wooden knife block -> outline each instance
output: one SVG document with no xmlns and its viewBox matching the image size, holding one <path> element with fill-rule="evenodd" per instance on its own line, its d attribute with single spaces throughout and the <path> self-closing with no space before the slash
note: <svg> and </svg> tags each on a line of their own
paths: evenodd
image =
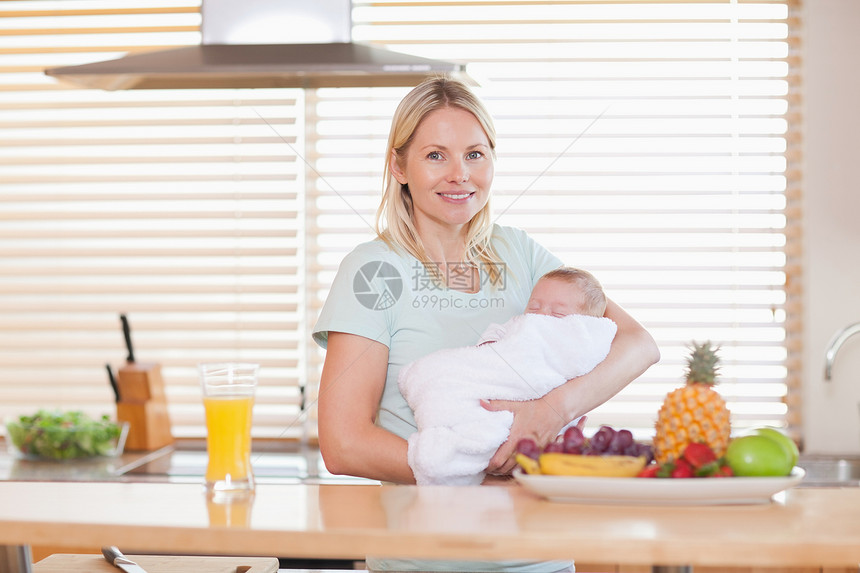
<svg viewBox="0 0 860 573">
<path fill-rule="evenodd" d="M 160 365 L 156 364 L 135 363 L 130 362 L 118 370 L 117 383 L 120 398 L 117 404 L 117 421 L 128 422 L 130 426 L 125 448 L 132 451 L 150 451 L 172 444 L 174 440 L 171 431 L 163 380 Z"/>
</svg>

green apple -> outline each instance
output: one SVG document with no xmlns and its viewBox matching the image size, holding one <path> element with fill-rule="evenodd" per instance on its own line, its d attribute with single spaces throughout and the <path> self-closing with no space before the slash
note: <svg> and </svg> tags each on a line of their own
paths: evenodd
<svg viewBox="0 0 860 573">
<path fill-rule="evenodd" d="M 793 467 L 797 464 L 799 456 L 799 451 L 795 441 L 777 429 L 772 427 L 764 427 L 756 429 L 756 434 L 767 437 L 774 440 L 783 447 L 791 458 Z"/>
<path fill-rule="evenodd" d="M 791 455 L 775 440 L 765 436 L 754 434 L 733 439 L 728 446 L 725 457 L 735 476 L 768 476 L 772 477 L 788 475 L 794 466 Z"/>
</svg>

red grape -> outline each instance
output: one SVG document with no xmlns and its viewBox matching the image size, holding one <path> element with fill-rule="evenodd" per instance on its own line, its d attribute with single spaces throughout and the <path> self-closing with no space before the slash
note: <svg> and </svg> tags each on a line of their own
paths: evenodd
<svg viewBox="0 0 860 573">
<path fill-rule="evenodd" d="M 530 438 L 523 438 L 517 443 L 516 450 L 519 453 L 536 460 L 540 456 L 541 451 L 536 442 Z"/>
<path fill-rule="evenodd" d="M 599 453 L 603 453 L 608 450 L 613 438 L 616 433 L 614 429 L 608 426 L 601 426 L 591 439 L 591 449 Z"/>
<path fill-rule="evenodd" d="M 548 443 L 544 449 L 544 453 L 564 453 L 563 443 L 556 441 Z"/>
<path fill-rule="evenodd" d="M 574 454 L 580 454 L 582 450 L 582 447 L 585 443 L 585 438 L 580 428 L 573 426 L 564 431 L 562 443 L 564 452 Z"/>
<path fill-rule="evenodd" d="M 548 443 L 542 450 L 531 437 L 522 439 L 517 443 L 517 452 L 537 460 L 541 453 L 561 453 L 592 456 L 611 455 L 644 456 L 649 464 L 654 459 L 652 445 L 636 442 L 631 431 L 626 429 L 617 430 L 607 425 L 602 425 L 590 439 L 586 438 L 581 429 L 575 426 L 569 427 L 553 441 Z"/>
<path fill-rule="evenodd" d="M 621 456 L 629 446 L 634 443 L 633 435 L 628 429 L 621 429 L 616 432 L 613 437 L 609 448 L 609 450 Z"/>
</svg>

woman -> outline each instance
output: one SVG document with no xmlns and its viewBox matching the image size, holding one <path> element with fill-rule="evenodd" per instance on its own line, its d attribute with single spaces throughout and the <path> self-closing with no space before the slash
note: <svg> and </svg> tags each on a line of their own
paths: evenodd
<svg viewBox="0 0 860 573">
<path fill-rule="evenodd" d="M 319 442 L 328 471 L 399 483 L 415 483 L 407 458 L 407 437 L 416 430 L 413 415 L 397 388 L 397 374 L 403 365 L 439 349 L 473 344 L 490 323 L 501 323 L 524 310 L 532 287 L 543 274 L 562 265 L 562 261 L 529 238 L 522 230 L 492 224 L 489 201 L 495 161 L 495 132 L 490 115 L 474 94 L 462 83 L 448 78 L 433 78 L 416 87 L 400 102 L 393 119 L 386 160 L 387 181 L 377 216 L 378 239 L 358 246 L 343 260 L 314 332 L 315 340 L 327 348 L 319 395 Z M 617 305 L 608 300 L 606 314 L 619 328 L 608 358 L 587 375 L 570 380 L 541 399 L 525 402 L 486 402 L 487 409 L 513 411 L 514 419 L 509 440 L 499 448 L 488 466 L 488 473 L 506 477 L 514 467 L 515 443 L 528 436 L 545 445 L 568 423 L 609 399 L 660 358 L 651 335 Z"/>
</svg>

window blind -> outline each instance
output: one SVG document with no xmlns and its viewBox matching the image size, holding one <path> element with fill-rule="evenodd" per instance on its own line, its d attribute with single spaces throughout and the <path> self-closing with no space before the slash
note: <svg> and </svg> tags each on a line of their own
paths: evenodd
<svg viewBox="0 0 860 573">
<path fill-rule="evenodd" d="M 254 414 L 254 434 L 259 437 L 302 437 L 301 406 L 306 346 L 301 281 L 303 274 L 302 172 L 293 149 L 303 127 L 300 90 L 172 90 L 109 92 L 69 88 L 41 74 L 45 67 L 104 60 L 138 50 L 199 43 L 199 2 L 93 2 L 66 0 L 59 2 L 3 2 L 0 6 L 0 339 L 0 415 L 30 413 L 39 408 L 82 409 L 91 415 L 114 414 L 106 364 L 118 371 L 126 358 L 119 314 L 129 317 L 137 362 L 161 364 L 174 436 L 203 436 L 203 411 L 196 370 L 198 362 L 236 360 L 260 362 L 262 366 Z"/>
<path fill-rule="evenodd" d="M 44 67 L 99 61 L 131 52 L 199 43 L 199 1 L 135 1 L 0 2 L 0 398 L 0 414 L 25 413 L 41 406 L 82 407 L 94 414 L 113 411 L 104 365 L 121 366 L 125 356 L 118 314 L 128 314 L 138 360 L 162 363 L 175 434 L 196 437 L 204 432 L 195 365 L 213 359 L 256 360 L 263 365 L 253 433 L 260 437 L 314 436 L 315 388 L 324 354 L 310 342 L 309 334 L 341 258 L 358 242 L 369 239 L 381 191 L 383 155 L 391 116 L 405 88 L 97 92 L 70 88 L 42 75 Z M 705 339 L 721 344 L 724 364 L 720 389 L 730 405 L 736 430 L 763 423 L 794 426 L 801 421 L 791 393 L 799 388 L 799 159 L 797 1 L 378 1 L 353 1 L 353 39 L 421 56 L 464 62 L 495 117 L 499 139 L 493 202 L 497 222 L 524 228 L 569 264 L 593 270 L 609 294 L 653 332 L 663 360 L 590 416 L 589 427 L 607 423 L 649 435 L 663 395 L 681 383 L 686 342 Z"/>
<path fill-rule="evenodd" d="M 789 64 L 790 30 L 797 24 L 787 2 L 600 2 L 585 1 L 354 2 L 354 38 L 418 55 L 468 63 L 468 72 L 480 85 L 476 89 L 494 114 L 499 139 L 493 202 L 497 222 L 522 228 L 569 264 L 594 271 L 610 295 L 648 328 L 658 342 L 663 360 L 611 400 L 590 414 L 588 427 L 604 424 L 630 428 L 640 437 L 652 436 L 657 411 L 666 393 L 682 383 L 688 342 L 708 339 L 720 345 L 723 364 L 720 391 L 729 403 L 735 430 L 762 424 L 788 426 L 786 275 L 786 229 L 787 147 L 792 127 L 788 124 L 792 77 Z M 381 190 L 383 156 L 391 113 L 405 90 L 318 90 L 314 104 L 320 185 L 308 189 L 317 196 L 309 216 L 319 230 L 313 236 L 319 255 L 314 306 L 321 305 L 340 258 L 356 243 L 371 237 L 370 227 Z"/>
</svg>

